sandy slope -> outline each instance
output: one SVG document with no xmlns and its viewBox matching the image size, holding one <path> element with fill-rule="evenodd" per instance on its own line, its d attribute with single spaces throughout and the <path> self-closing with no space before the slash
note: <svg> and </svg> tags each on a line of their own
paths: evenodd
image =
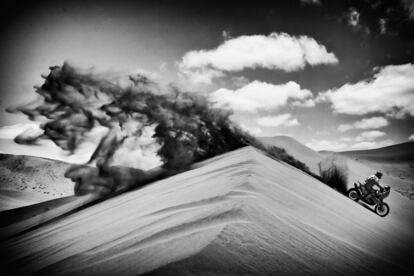
<svg viewBox="0 0 414 276">
<path fill-rule="evenodd" d="M 90 194 L 83 196 L 70 196 L 51 200 L 27 206 L 6 210 L 0 213 L 0 242 L 10 237 L 15 236 L 36 227 L 49 222 L 54 219 L 63 215 L 65 215 L 93 201 L 98 200 L 98 196 L 95 194 Z"/>
<path fill-rule="evenodd" d="M 348 157 L 376 169 L 381 171 L 390 177 L 398 179 L 402 182 L 407 183 L 407 189 L 401 189 L 401 191 L 414 198 L 414 142 L 405 143 L 382 148 L 370 150 L 341 152 L 340 154 Z"/>
<path fill-rule="evenodd" d="M 355 158 L 363 160 L 368 160 L 376 162 L 398 163 L 403 162 L 414 162 L 414 142 L 409 142 L 385 147 L 376 149 L 367 150 L 351 151 L 341 152 L 341 154 Z"/>
<path fill-rule="evenodd" d="M 69 163 L 37 157 L 21 155 L 0 154 L 0 199 L 1 197 L 0 211 L 24 206 L 57 198 L 73 195 L 74 185 L 71 180 L 64 177 L 64 173 L 70 165 Z"/>
<path fill-rule="evenodd" d="M 35 204 L 41 202 L 45 200 L 45 198 L 42 194 L 25 191 L 17 191 L 1 190 L 0 188 L 0 211 L 2 211 L 17 208 L 24 206 Z"/>
<path fill-rule="evenodd" d="M 321 163 L 321 167 L 323 170 L 333 165 L 333 164 L 338 167 L 344 172 L 346 172 L 348 185 L 350 189 L 353 185 L 353 183 L 358 181 L 363 182 L 369 175 L 373 175 L 380 168 L 368 166 L 360 162 L 342 155 L 343 154 L 332 154 L 324 159 Z M 413 183 L 408 182 L 398 178 L 391 175 L 384 174 L 384 175 L 380 181 L 381 185 L 386 185 L 390 186 L 393 190 L 402 190 L 413 189 Z"/>
<path fill-rule="evenodd" d="M 381 182 L 384 185 L 388 185 L 393 189 L 410 198 L 414 198 L 414 170 L 412 167 L 411 161 L 414 157 L 407 155 L 407 152 L 411 153 L 414 143 L 406 143 L 378 149 L 362 151 L 356 151 L 340 153 L 330 152 L 325 152 L 321 153 L 314 151 L 292 138 L 287 136 L 277 136 L 271 137 L 259 138 L 265 145 L 272 145 L 284 148 L 290 154 L 297 159 L 307 164 L 313 173 L 319 174 L 319 164 L 321 164 L 323 169 L 327 169 L 333 164 L 338 165 L 346 171 L 348 178 L 348 187 L 352 187 L 354 182 L 359 181 L 363 182 L 368 176 L 373 174 L 377 171 L 382 171 L 385 175 Z M 404 162 L 390 163 L 390 160 L 405 160 Z"/>
<path fill-rule="evenodd" d="M 287 136 L 276 136 L 272 137 L 262 137 L 258 138 L 261 142 L 268 146 L 274 146 L 284 148 L 286 152 L 307 165 L 312 172 L 316 174 L 320 174 L 319 173 L 318 163 L 324 158 L 324 156 L 315 151 L 294 139 L 294 138 Z"/>
<path fill-rule="evenodd" d="M 15 273 L 25 273 L 70 274 L 75 273 L 98 274 L 137 274 L 149 272 L 153 275 L 275 275 L 279 273 L 287 275 L 311 274 L 324 275 L 358 275 L 365 274 L 392 275 L 413 273 L 412 252 L 414 237 L 412 230 L 413 224 L 413 202 L 393 192 L 389 202 L 393 209 L 389 216 L 382 219 L 369 210 L 339 194 L 311 177 L 288 165 L 273 160 L 252 148 L 248 147 L 212 159 L 192 170 L 158 182 L 138 190 L 111 199 L 2 243 L 1 265 L 11 267 Z"/>
</svg>

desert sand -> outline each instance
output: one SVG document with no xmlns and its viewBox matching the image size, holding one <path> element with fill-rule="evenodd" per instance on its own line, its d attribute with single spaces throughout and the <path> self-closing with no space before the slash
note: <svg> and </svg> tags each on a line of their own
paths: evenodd
<svg viewBox="0 0 414 276">
<path fill-rule="evenodd" d="M 260 138 L 263 143 L 283 148 L 290 154 L 297 159 L 305 163 L 313 173 L 320 174 L 319 169 L 319 165 L 324 170 L 329 168 L 333 165 L 340 167 L 347 176 L 347 182 L 348 188 L 353 187 L 354 183 L 358 181 L 363 182 L 368 176 L 373 174 L 377 171 L 382 171 L 384 175 L 380 183 L 391 187 L 392 189 L 409 198 L 413 198 L 414 194 L 414 171 L 412 164 L 413 157 L 409 154 L 412 150 L 414 143 L 406 143 L 378 149 L 361 151 L 341 152 L 339 153 L 326 151 L 322 153 L 317 152 L 309 148 L 292 138 L 287 136 L 276 136 L 274 137 Z"/>
<path fill-rule="evenodd" d="M 219 156 L 197 165 L 191 170 L 157 182 L 137 190 L 120 195 L 27 232 L 3 241 L 1 261 L 2 267 L 19 274 L 41 273 L 54 275 L 69 274 L 112 274 L 133 275 L 147 273 L 154 275 L 279 275 L 409 275 L 414 273 L 413 258 L 413 202 L 393 191 L 387 201 L 391 207 L 391 213 L 383 218 L 292 166 L 274 160 L 250 146 L 242 149 Z"/>
<path fill-rule="evenodd" d="M 64 177 L 64 172 L 72 165 L 65 162 L 38 157 L 21 155 L 0 154 L 0 211 L 7 210 L 30 205 L 58 198 L 70 196 L 74 195 L 74 185 L 71 180 Z"/>
<path fill-rule="evenodd" d="M 375 162 L 384 162 L 391 163 L 406 162 L 410 162 L 414 161 L 414 142 L 408 142 L 404 143 L 381 148 L 368 150 L 350 151 L 341 152 L 341 154 L 353 157 L 358 159 L 365 160 L 369 160 Z"/>
<path fill-rule="evenodd" d="M 414 200 L 414 142 L 410 142 L 377 149 L 342 152 L 340 154 L 372 168 L 376 168 L 384 173 L 393 179 L 398 179 L 399 183 L 403 183 L 406 185 L 400 185 L 399 191 Z"/>
</svg>

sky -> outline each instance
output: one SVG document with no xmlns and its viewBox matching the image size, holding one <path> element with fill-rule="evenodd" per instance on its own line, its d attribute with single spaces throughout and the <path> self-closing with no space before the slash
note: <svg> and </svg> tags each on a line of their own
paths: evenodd
<svg viewBox="0 0 414 276">
<path fill-rule="evenodd" d="M 305 0 L 237 2 L 222 1 L 2 1 L 0 21 L 1 48 L 0 57 L 0 152 L 39 155 L 72 161 L 86 159 L 91 149 L 85 146 L 75 159 L 49 142 L 33 147 L 17 145 L 11 140 L 21 131 L 38 128 L 38 123 L 30 121 L 22 115 L 6 113 L 5 109 L 36 99 L 34 86 L 43 84 L 41 74 L 47 74 L 50 66 L 61 65 L 66 61 L 79 67 L 88 68 L 117 77 L 139 72 L 166 83 L 171 83 L 194 93 L 203 93 L 217 105 L 233 108 L 232 119 L 243 128 L 257 136 L 288 135 L 316 150 L 331 150 L 338 151 L 375 148 L 414 140 L 414 0 L 375 0 L 341 1 Z"/>
</svg>

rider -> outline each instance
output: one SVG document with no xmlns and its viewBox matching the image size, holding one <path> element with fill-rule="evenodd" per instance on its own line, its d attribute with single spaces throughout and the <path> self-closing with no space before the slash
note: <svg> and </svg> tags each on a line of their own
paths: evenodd
<svg viewBox="0 0 414 276">
<path fill-rule="evenodd" d="M 365 181 L 365 187 L 368 193 L 368 194 L 365 199 L 369 199 L 376 195 L 376 189 L 373 188 L 373 186 L 377 186 L 381 191 L 383 188 L 379 183 L 379 181 L 382 177 L 383 174 L 382 173 L 378 171 L 373 175 L 369 176 Z"/>
</svg>

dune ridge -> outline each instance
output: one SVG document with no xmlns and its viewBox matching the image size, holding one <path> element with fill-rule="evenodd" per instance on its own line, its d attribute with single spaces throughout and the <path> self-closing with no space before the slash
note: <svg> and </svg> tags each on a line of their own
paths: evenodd
<svg viewBox="0 0 414 276">
<path fill-rule="evenodd" d="M 397 208 L 388 217 L 380 218 L 371 211 L 350 200 L 294 167 L 269 158 L 254 148 L 248 147 L 210 159 L 197 165 L 193 170 L 156 182 L 141 189 L 117 196 L 22 235 L 3 242 L 2 252 L 9 252 L 8 256 L 2 256 L 1 263 L 17 272 L 25 273 L 62 274 L 82 273 L 87 274 L 106 274 L 121 273 L 126 275 L 148 273 L 152 275 L 237 275 L 246 274 L 265 275 L 278 273 L 288 275 L 308 273 L 322 275 L 392 274 L 396 272 L 407 275 L 414 270 L 409 260 L 414 238 L 404 213 Z M 408 200 L 397 194 L 392 194 L 398 199 L 390 204 L 392 208 Z M 400 254 L 406 254 L 407 258 L 402 258 Z"/>
</svg>

